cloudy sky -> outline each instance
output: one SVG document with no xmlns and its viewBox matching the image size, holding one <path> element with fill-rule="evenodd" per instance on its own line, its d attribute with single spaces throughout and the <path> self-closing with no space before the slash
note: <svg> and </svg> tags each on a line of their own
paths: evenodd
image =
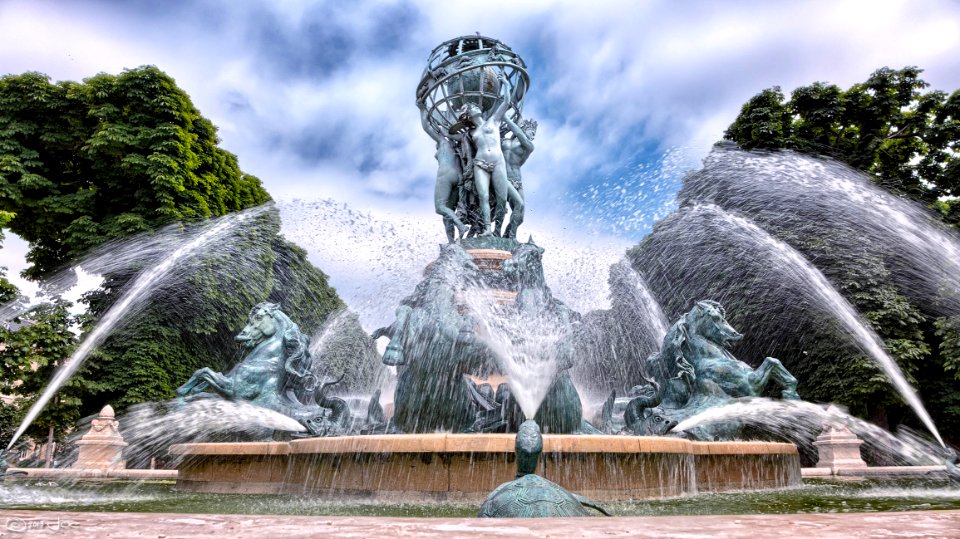
<svg viewBox="0 0 960 539">
<path fill-rule="evenodd" d="M 379 1 L 321 2 L 233 0 L 91 1 L 1 0 L 0 5 L 0 74 L 40 70 L 56 80 L 74 80 L 153 63 L 176 79 L 202 113 L 219 126 L 223 146 L 238 155 L 242 169 L 260 177 L 274 197 L 287 205 L 285 233 L 305 246 L 349 301 L 358 289 L 352 245 L 323 238 L 363 220 L 391 224 L 407 245 L 443 242 L 439 218 L 433 215 L 431 197 L 436 170 L 433 143 L 421 130 L 413 93 L 431 49 L 451 37 L 478 32 L 506 42 L 526 60 L 533 81 L 523 111 L 540 122 L 535 151 L 524 169 L 528 224 L 522 230 L 565 260 L 591 260 L 602 269 L 649 230 L 650 223 L 670 209 L 682 172 L 695 168 L 736 115 L 741 104 L 760 90 L 777 84 L 785 90 L 823 80 L 847 87 L 881 67 L 921 66 L 933 88 L 952 91 L 960 87 L 960 3 L 953 1 L 637 1 Z M 15 270 L 23 247 L 9 235 L 0 262 Z M 331 202 L 346 204 L 350 218 L 328 223 Z M 568 294 L 577 287 L 589 298 L 598 293 L 568 274 Z M 415 253 L 417 267 L 430 252 Z"/>
</svg>

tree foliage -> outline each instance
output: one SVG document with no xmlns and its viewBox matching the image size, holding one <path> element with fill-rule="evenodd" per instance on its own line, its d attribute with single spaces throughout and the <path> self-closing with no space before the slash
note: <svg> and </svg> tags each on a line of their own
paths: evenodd
<svg viewBox="0 0 960 539">
<path fill-rule="evenodd" d="M 3 225 L 30 242 L 28 277 L 41 278 L 114 239 L 151 234 L 167 224 L 188 231 L 205 220 L 268 203 L 270 198 L 258 179 L 241 171 L 235 156 L 219 147 L 215 125 L 202 116 L 172 78 L 150 65 L 114 75 L 100 74 L 80 82 L 51 82 L 47 76 L 36 72 L 0 77 L 0 215 Z M 153 290 L 148 304 L 111 334 L 86 364 L 77 390 L 82 397 L 78 414 L 94 414 L 107 402 L 120 409 L 142 401 L 169 399 L 197 368 L 208 366 L 226 372 L 243 354 L 233 337 L 244 325 L 251 306 L 264 300 L 278 303 L 308 334 L 318 329 L 328 314 L 343 307 L 325 274 L 308 262 L 305 252 L 280 236 L 279 213 L 275 210 L 259 215 L 225 243 L 214 245 L 178 277 Z M 135 276 L 159 260 L 145 255 L 138 263 L 105 273 L 103 286 L 84 298 L 90 310 L 82 326 L 89 330 L 129 287 Z M 38 329 L 52 325 L 56 310 L 45 313 L 45 324 L 35 323 L 8 337 L 25 343 L 8 351 L 28 351 L 26 344 L 41 338 Z M 70 348 L 65 345 L 45 351 L 43 368 L 63 361 Z M 42 384 L 22 385 L 22 393 L 32 395 Z M 13 370 L 0 373 L 10 383 Z M 126 247 L 136 251 L 136 241 Z"/>
<path fill-rule="evenodd" d="M 101 74 L 79 82 L 52 83 L 40 72 L 0 77 L 0 210 L 13 214 L 6 226 L 30 243 L 31 277 L 46 274 L 105 241 L 156 228 L 175 221 L 204 219 L 261 204 L 270 199 L 257 178 L 240 172 L 236 157 L 217 146 L 216 127 L 202 116 L 172 78 L 150 65 L 115 75 Z"/>
<path fill-rule="evenodd" d="M 0 351 L 0 393 L 16 397 L 12 408 L 18 410 L 17 416 L 29 409 L 77 345 L 78 339 L 72 329 L 78 321 L 69 312 L 70 302 L 57 301 L 39 305 L 13 320 L 10 326 L 0 327 L 0 341 L 5 345 Z M 88 379 L 81 372 L 70 380 L 32 424 L 29 432 L 39 437 L 45 437 L 50 426 L 54 427 L 59 439 L 82 416 L 82 398 L 100 386 L 98 382 Z"/>
<path fill-rule="evenodd" d="M 9 444 L 13 435 L 20 424 L 21 416 L 19 408 L 13 403 L 8 403 L 4 401 L 0 401 L 0 459 L 5 458 L 2 452 Z"/>
<path fill-rule="evenodd" d="M 787 101 L 779 87 L 764 90 L 745 103 L 738 117 L 725 133 L 725 137 L 746 149 L 793 149 L 807 153 L 828 155 L 859 169 L 874 174 L 880 184 L 936 208 L 947 222 L 960 224 L 960 204 L 953 202 L 960 192 L 960 89 L 949 95 L 941 91 L 922 91 L 930 85 L 920 78 L 921 68 L 906 67 L 899 70 L 884 68 L 875 71 L 865 82 L 856 84 L 845 90 L 822 81 L 795 89 Z"/>
</svg>

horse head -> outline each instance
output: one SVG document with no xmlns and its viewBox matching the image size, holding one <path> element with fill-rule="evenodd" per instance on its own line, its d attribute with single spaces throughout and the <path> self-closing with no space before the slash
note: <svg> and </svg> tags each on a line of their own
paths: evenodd
<svg viewBox="0 0 960 539">
<path fill-rule="evenodd" d="M 743 335 L 736 331 L 725 319 L 726 314 L 724 309 L 717 301 L 699 301 L 690 312 L 686 315 L 687 323 L 689 330 L 726 349 L 742 339 Z"/>
<path fill-rule="evenodd" d="M 280 330 L 278 322 L 275 315 L 279 310 L 279 305 L 271 303 L 261 303 L 254 306 L 249 315 L 248 323 L 234 339 L 248 348 L 254 348 L 259 344 L 272 337 Z"/>
<path fill-rule="evenodd" d="M 545 278 L 542 263 L 542 257 L 544 249 L 536 245 L 531 237 L 527 243 L 522 244 L 512 252 L 512 258 L 504 261 L 502 268 L 504 276 L 520 288 L 534 287 L 541 288 L 545 286 Z"/>
</svg>

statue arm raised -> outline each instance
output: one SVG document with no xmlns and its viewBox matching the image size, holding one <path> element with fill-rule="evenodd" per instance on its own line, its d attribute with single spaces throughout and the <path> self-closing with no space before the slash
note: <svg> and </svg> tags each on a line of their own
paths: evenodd
<svg viewBox="0 0 960 539">
<path fill-rule="evenodd" d="M 502 100 L 497 108 L 492 115 L 490 119 L 495 121 L 498 125 L 503 119 L 507 111 L 513 103 L 514 98 L 513 91 L 508 95 L 502 95 Z M 501 94 L 505 94 L 503 90 L 510 87 L 506 78 L 501 72 L 498 77 L 501 83 Z"/>
<path fill-rule="evenodd" d="M 423 128 L 427 133 L 438 145 L 441 141 L 441 135 L 433 126 L 428 120 L 428 111 L 424 109 L 421 109 L 421 123 Z"/>
<path fill-rule="evenodd" d="M 532 153 L 534 150 L 534 145 L 520 127 L 508 117 L 505 116 L 503 120 L 512 132 L 519 143 L 528 153 Z"/>
</svg>

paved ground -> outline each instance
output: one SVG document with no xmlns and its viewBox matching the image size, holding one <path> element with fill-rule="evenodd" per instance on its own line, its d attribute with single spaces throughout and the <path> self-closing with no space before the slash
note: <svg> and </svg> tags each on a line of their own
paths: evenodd
<svg viewBox="0 0 960 539">
<path fill-rule="evenodd" d="M 408 537 L 442 538 L 474 536 L 481 537 L 522 537 L 561 538 L 584 537 L 748 537 L 752 539 L 796 537 L 960 537 L 960 510 L 886 513 L 664 517 L 640 517 L 521 520 L 427 518 L 317 517 L 148 513 L 78 513 L 14 510 L 0 510 L 0 537 L 143 538 L 249 537 L 254 538 L 307 537 L 399 538 Z"/>
</svg>

